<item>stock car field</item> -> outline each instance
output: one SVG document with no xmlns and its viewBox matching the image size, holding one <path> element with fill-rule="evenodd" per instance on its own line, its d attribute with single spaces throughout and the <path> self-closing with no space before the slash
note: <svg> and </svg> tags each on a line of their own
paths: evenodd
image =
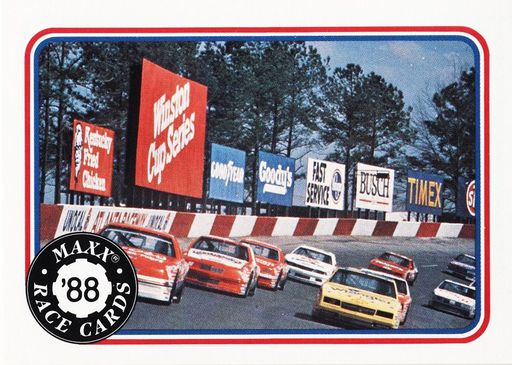
<svg viewBox="0 0 512 365">
<path fill-rule="evenodd" d="M 310 314 L 319 287 L 288 280 L 283 291 L 272 291 L 258 288 L 254 297 L 243 298 L 227 294 L 189 286 L 185 288 L 181 302 L 177 304 L 166 305 L 159 302 L 138 298 L 135 310 L 123 330 L 174 330 L 257 329 L 316 329 L 341 327 L 331 323 L 314 321 Z M 467 239 L 364 237 L 324 236 L 326 237 L 259 237 L 281 247 L 285 253 L 291 252 L 297 245 L 304 244 L 333 252 L 336 256 L 338 266 L 366 267 L 371 259 L 386 251 L 393 251 L 413 258 L 419 270 L 417 280 L 410 289 L 413 300 L 406 323 L 399 328 L 410 329 L 445 329 L 464 328 L 472 322 L 468 319 L 431 309 L 427 305 L 433 290 L 443 279 L 450 279 L 466 283 L 443 272 L 452 258 L 461 253 L 474 254 L 474 241 Z M 184 250 L 193 239 L 180 239 L 180 245 Z"/>
</svg>

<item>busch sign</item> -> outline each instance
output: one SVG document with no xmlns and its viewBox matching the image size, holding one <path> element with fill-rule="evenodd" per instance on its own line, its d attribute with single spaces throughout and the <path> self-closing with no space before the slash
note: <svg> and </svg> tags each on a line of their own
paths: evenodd
<svg viewBox="0 0 512 365">
<path fill-rule="evenodd" d="M 295 166 L 295 160 L 291 158 L 286 157 L 263 152 L 259 152 L 258 158 L 257 183 L 257 200 L 264 203 L 268 203 L 286 206 L 292 206 Z"/>
<path fill-rule="evenodd" d="M 443 207 L 442 202 L 443 176 L 429 174 L 417 171 L 408 171 L 406 198 L 406 211 L 413 211 L 428 214 L 441 215 Z"/>
<path fill-rule="evenodd" d="M 144 59 L 142 69 L 141 92 L 137 143 L 135 185 L 171 193 L 199 198 L 202 197 L 206 114 L 206 104 L 207 88 L 200 84 L 177 75 L 149 61 Z"/>
<path fill-rule="evenodd" d="M 235 202 L 242 203 L 244 199 L 244 185 L 245 163 L 245 152 L 237 149 L 231 148 L 216 144 L 212 144 L 211 153 L 210 175 L 208 196 L 211 198 Z"/>
<path fill-rule="evenodd" d="M 308 164 L 306 186 L 306 195 L 305 204 L 309 206 L 333 209 L 338 210 L 343 210 L 345 178 L 345 165 L 331 162 L 313 159 L 308 159 Z"/>
<path fill-rule="evenodd" d="M 111 189 L 112 169 L 114 149 L 114 131 L 81 121 L 75 119 L 73 125 L 73 139 L 71 157 L 70 180 L 69 186 L 70 190 L 93 194 L 108 197 L 111 195 Z"/>
<path fill-rule="evenodd" d="M 358 208 L 368 209 L 388 212 L 392 211 L 393 199 L 394 177 L 394 170 L 375 166 L 358 163 L 357 168 L 356 198 L 355 205 Z"/>
</svg>

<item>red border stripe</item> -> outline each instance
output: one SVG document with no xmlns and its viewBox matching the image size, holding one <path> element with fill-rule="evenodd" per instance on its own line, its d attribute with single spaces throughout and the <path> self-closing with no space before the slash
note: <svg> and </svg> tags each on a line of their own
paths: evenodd
<svg viewBox="0 0 512 365">
<path fill-rule="evenodd" d="M 377 223 L 372 234 L 372 236 L 393 236 L 393 234 L 395 230 L 398 223 L 399 222 L 389 221 L 377 221 Z"/>
<path fill-rule="evenodd" d="M 416 237 L 436 237 L 438 231 L 440 227 L 440 223 L 436 223 L 426 222 L 425 223 L 421 223 L 416 234 Z"/>
<path fill-rule="evenodd" d="M 333 235 L 351 235 L 353 229 L 356 223 L 357 219 L 351 218 L 340 218 L 334 230 Z"/>
<path fill-rule="evenodd" d="M 251 235 L 254 236 L 271 236 L 277 221 L 277 217 L 265 217 L 259 216 L 257 218 L 252 231 Z"/>
<path fill-rule="evenodd" d="M 177 212 L 170 229 L 169 233 L 177 237 L 188 237 L 189 232 L 193 222 L 195 218 L 195 213 Z"/>
<path fill-rule="evenodd" d="M 232 215 L 216 215 L 215 220 L 214 220 L 210 234 L 218 236 L 227 237 L 229 236 L 234 222 L 236 218 L 236 216 Z"/>
<path fill-rule="evenodd" d="M 294 231 L 293 236 L 312 236 L 314 233 L 318 223 L 319 219 L 317 218 L 300 218 Z"/>
</svg>

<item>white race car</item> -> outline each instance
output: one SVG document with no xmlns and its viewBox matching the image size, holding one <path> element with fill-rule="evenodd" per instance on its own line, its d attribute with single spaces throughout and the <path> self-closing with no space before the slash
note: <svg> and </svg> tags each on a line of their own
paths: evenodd
<svg viewBox="0 0 512 365">
<path fill-rule="evenodd" d="M 431 299 L 429 303 L 430 307 L 451 313 L 458 314 L 470 319 L 473 319 L 475 315 L 475 287 L 459 283 L 449 280 L 445 280 L 436 288 L 435 288 Z"/>
<path fill-rule="evenodd" d="M 320 286 L 331 277 L 336 268 L 336 259 L 334 254 L 329 252 L 305 245 L 301 245 L 285 256 L 285 261 L 289 269 L 288 274 L 288 278 L 290 278 Z"/>
</svg>

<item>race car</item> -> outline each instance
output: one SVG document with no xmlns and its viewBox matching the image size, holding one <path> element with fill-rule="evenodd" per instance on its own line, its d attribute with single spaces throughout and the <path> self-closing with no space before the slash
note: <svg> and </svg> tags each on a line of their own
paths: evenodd
<svg viewBox="0 0 512 365">
<path fill-rule="evenodd" d="M 172 302 L 177 303 L 181 301 L 185 280 L 188 270 L 188 265 L 185 260 L 178 242 L 175 237 L 166 233 L 132 225 L 122 224 L 110 224 L 102 229 L 99 234 L 115 242 L 125 251 L 131 260 L 136 270 L 138 282 L 138 296 L 165 302 L 169 304 Z"/>
<path fill-rule="evenodd" d="M 429 305 L 430 307 L 454 314 L 461 315 L 469 319 L 473 319 L 475 315 L 475 287 L 456 282 L 449 280 L 445 280 L 434 289 Z"/>
<path fill-rule="evenodd" d="M 450 274 L 469 281 L 475 280 L 475 270 L 476 262 L 475 257 L 467 254 L 461 254 L 456 257 L 448 264 L 448 268 L 447 272 Z"/>
<path fill-rule="evenodd" d="M 380 271 L 403 278 L 407 280 L 408 284 L 412 286 L 417 278 L 418 270 L 412 258 L 407 257 L 393 252 L 386 252 L 381 255 L 377 258 L 371 260 L 368 268 L 372 270 Z"/>
<path fill-rule="evenodd" d="M 305 245 L 301 245 L 285 256 L 285 261 L 288 266 L 288 277 L 304 282 L 316 285 L 321 285 L 329 279 L 336 268 L 336 259 L 334 254 L 329 252 Z"/>
<path fill-rule="evenodd" d="M 412 303 L 412 298 L 410 293 L 409 286 L 406 280 L 402 278 L 382 272 L 377 271 L 363 268 L 361 271 L 370 274 L 388 279 L 390 279 L 394 281 L 397 287 L 398 299 L 401 305 L 400 322 L 401 325 L 405 324 L 410 307 Z"/>
<path fill-rule="evenodd" d="M 238 242 L 225 238 L 214 236 L 201 236 L 191 243 L 185 257 L 190 266 L 189 273 L 186 278 L 187 282 L 195 285 L 239 295 L 245 297 L 254 295 L 256 288 L 259 271 L 252 248 L 246 244 Z"/>
<path fill-rule="evenodd" d="M 399 327 L 402 306 L 399 301 L 395 281 L 363 272 L 362 270 L 351 268 L 340 268 L 334 274 L 329 281 L 322 285 L 312 311 L 312 318 L 317 319 L 325 319 L 347 323 L 354 326 L 372 328 L 390 328 L 395 329 Z"/>
<path fill-rule="evenodd" d="M 255 255 L 256 262 L 260 271 L 257 282 L 259 286 L 269 288 L 273 290 L 284 289 L 288 273 L 288 268 L 284 260 L 284 254 L 280 248 L 272 244 L 252 239 L 246 238 L 241 240 L 241 242 L 250 245 Z"/>
</svg>

